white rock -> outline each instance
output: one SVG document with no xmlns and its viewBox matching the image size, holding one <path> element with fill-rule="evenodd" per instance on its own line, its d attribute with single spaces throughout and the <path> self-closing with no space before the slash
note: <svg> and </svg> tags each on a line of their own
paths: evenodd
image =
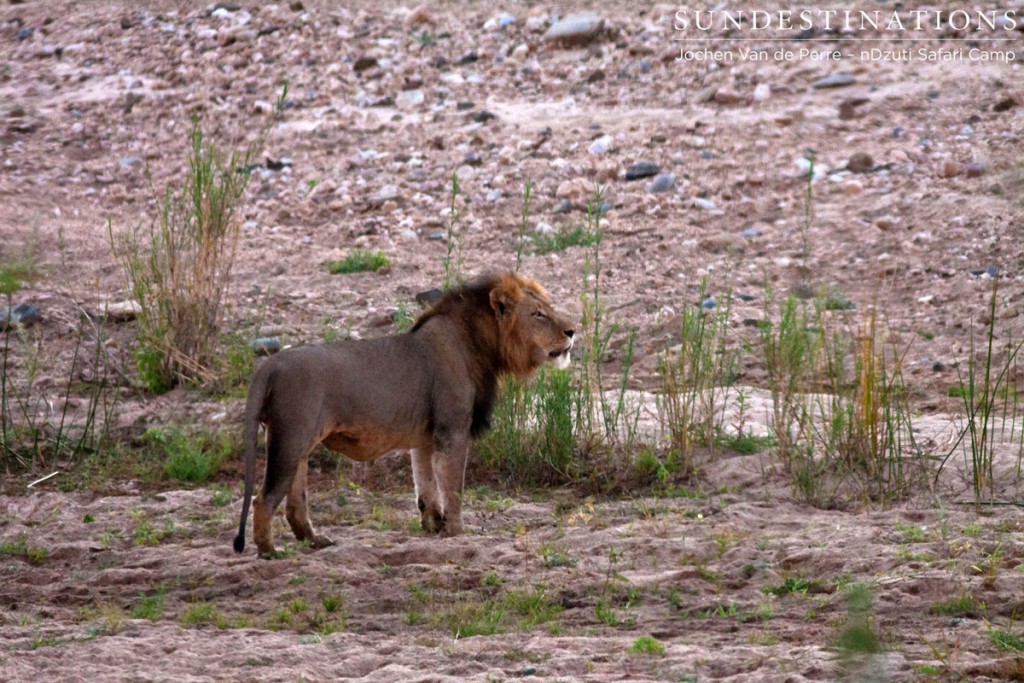
<svg viewBox="0 0 1024 683">
<path fill-rule="evenodd" d="M 594 140 L 588 147 L 588 152 L 592 154 L 603 154 L 609 151 L 612 147 L 614 143 L 614 138 L 610 135 L 604 135 Z"/>
<path fill-rule="evenodd" d="M 537 234 L 545 234 L 543 235 L 554 233 L 555 229 L 550 224 L 543 222 L 539 222 L 534 229 Z"/>
<path fill-rule="evenodd" d="M 409 110 L 417 107 L 423 104 L 425 100 L 425 96 L 422 90 L 417 89 L 407 90 L 402 92 L 396 97 L 395 102 L 396 107 L 402 110 Z"/>
</svg>

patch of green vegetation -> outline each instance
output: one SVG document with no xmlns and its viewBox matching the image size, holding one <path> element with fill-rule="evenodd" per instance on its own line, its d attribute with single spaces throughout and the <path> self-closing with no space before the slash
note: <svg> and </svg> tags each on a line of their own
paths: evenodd
<svg viewBox="0 0 1024 683">
<path fill-rule="evenodd" d="M 871 592 L 865 584 L 854 584 L 847 590 L 847 618 L 840 630 L 836 645 L 843 654 L 866 654 L 877 653 L 881 649 L 874 625 Z"/>
<path fill-rule="evenodd" d="M 556 620 L 563 610 L 561 605 L 549 600 L 544 589 L 538 588 L 532 591 L 511 591 L 505 594 L 502 600 L 502 605 L 508 610 L 520 616 L 517 626 L 518 630 L 529 630 L 539 624 Z"/>
<path fill-rule="evenodd" d="M 770 435 L 759 436 L 749 433 L 721 434 L 718 439 L 719 445 L 742 455 L 751 455 L 765 451 L 774 447 L 776 442 L 774 437 Z"/>
<path fill-rule="evenodd" d="M 342 260 L 328 263 L 328 271 L 332 274 L 348 274 L 360 272 L 374 272 L 389 266 L 391 262 L 382 251 L 374 251 L 356 250 Z"/>
<path fill-rule="evenodd" d="M 775 585 L 762 587 L 762 592 L 771 595 L 780 596 L 796 593 L 805 595 L 810 591 L 817 588 L 820 584 L 816 580 L 812 580 L 799 577 L 791 577 L 784 578 L 782 583 Z"/>
<path fill-rule="evenodd" d="M 998 629 L 992 629 L 987 632 L 990 639 L 1000 650 L 1012 652 L 1024 652 L 1024 640 L 1021 636 L 1010 631 Z"/>
<path fill-rule="evenodd" d="M 165 475 L 175 481 L 191 483 L 203 483 L 215 474 L 232 449 L 230 435 L 225 432 L 211 433 L 200 431 L 189 433 L 175 427 L 169 428 L 152 428 L 143 433 L 143 440 L 149 443 L 152 449 L 163 457 L 163 468 Z"/>
<path fill-rule="evenodd" d="M 562 226 L 556 231 L 544 234 L 540 233 L 533 236 L 533 254 L 541 255 L 564 250 L 571 247 L 578 246 L 588 247 L 597 243 L 600 238 L 599 233 L 585 225 L 570 227 Z"/>
<path fill-rule="evenodd" d="M 12 555 L 24 557 L 33 565 L 39 565 L 43 563 L 50 552 L 44 547 L 28 545 L 27 539 L 23 536 L 19 536 L 18 538 L 12 541 L 8 541 L 0 544 L 0 555 Z"/>
<path fill-rule="evenodd" d="M 162 585 L 149 595 L 143 594 L 139 595 L 139 600 L 132 608 L 129 615 L 134 619 L 146 619 L 152 621 L 158 621 L 163 617 L 166 589 Z"/>
<path fill-rule="evenodd" d="M 928 540 L 925 531 L 922 527 L 912 524 L 897 524 L 895 529 L 903 535 L 902 540 L 903 543 L 922 543 Z"/>
<path fill-rule="evenodd" d="M 838 287 L 832 287 L 822 298 L 822 305 L 825 310 L 838 311 L 852 310 L 856 308 L 855 304 L 850 300 L 846 292 Z"/>
<path fill-rule="evenodd" d="M 216 507 L 225 507 L 231 502 L 232 496 L 232 491 L 231 487 L 224 485 L 215 485 L 212 489 L 210 503 Z"/>
<path fill-rule="evenodd" d="M 345 605 L 344 598 L 341 594 L 335 593 L 330 593 L 321 597 L 321 605 L 327 613 L 334 614 L 342 611 Z"/>
<path fill-rule="evenodd" d="M 95 520 L 94 516 L 88 513 L 86 513 L 83 517 L 82 522 L 85 524 L 90 524 L 94 522 Z"/>
<path fill-rule="evenodd" d="M 207 602 L 195 602 L 186 606 L 183 612 L 181 619 L 183 625 L 188 626 L 206 623 L 214 623 L 218 615 L 216 607 L 213 603 Z"/>
<path fill-rule="evenodd" d="M 967 398 L 972 392 L 970 388 L 962 383 L 947 388 L 947 396 L 957 398 Z"/>
<path fill-rule="evenodd" d="M 632 654 L 641 654 L 657 656 L 664 656 L 665 652 L 665 645 L 652 636 L 642 636 L 635 639 L 627 651 Z"/>
<path fill-rule="evenodd" d="M 969 593 L 964 591 L 957 597 L 935 603 L 928 611 L 932 614 L 955 617 L 968 618 L 977 618 L 985 615 L 985 606 L 983 602 L 978 601 Z"/>
</svg>

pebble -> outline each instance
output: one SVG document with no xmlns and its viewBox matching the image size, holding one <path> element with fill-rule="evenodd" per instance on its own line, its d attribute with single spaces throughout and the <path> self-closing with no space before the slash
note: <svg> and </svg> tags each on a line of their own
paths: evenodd
<svg viewBox="0 0 1024 683">
<path fill-rule="evenodd" d="M 9 311 L 7 310 L 0 311 L 0 331 L 6 330 L 9 326 L 18 325 L 29 327 L 39 322 L 42 318 L 40 310 L 34 306 L 23 302 Z"/>
<path fill-rule="evenodd" d="M 382 205 L 388 201 L 397 201 L 401 195 L 399 187 L 392 184 L 383 186 L 371 199 L 372 202 L 377 205 Z"/>
<path fill-rule="evenodd" d="M 856 152 L 849 157 L 846 167 L 849 171 L 856 173 L 868 173 L 872 171 L 875 165 L 872 157 L 868 154 L 864 152 Z"/>
<path fill-rule="evenodd" d="M 1015 107 L 1018 103 L 1014 97 L 1010 96 L 1001 100 L 992 106 L 992 111 L 998 113 L 1007 111 Z"/>
<path fill-rule="evenodd" d="M 745 229 L 741 233 L 742 237 L 750 239 L 759 237 L 763 235 L 763 232 L 759 229 L 755 227 L 750 227 Z"/>
<path fill-rule="evenodd" d="M 425 96 L 422 90 L 417 89 L 402 91 L 395 99 L 395 106 L 401 110 L 408 110 L 422 105 L 425 100 Z"/>
<path fill-rule="evenodd" d="M 719 88 L 715 93 L 713 98 L 715 102 L 719 104 L 730 105 L 741 103 L 743 100 L 743 96 L 737 92 L 726 88 Z"/>
<path fill-rule="evenodd" d="M 653 181 L 647 186 L 647 191 L 653 193 L 663 193 L 670 192 L 673 188 L 675 184 L 675 176 L 669 173 L 661 173 L 655 177 Z"/>
<path fill-rule="evenodd" d="M 134 320 L 141 311 L 141 306 L 136 300 L 127 300 L 123 301 L 110 303 L 105 303 L 100 310 L 100 315 L 111 321 L 120 322 L 125 322 Z"/>
<path fill-rule="evenodd" d="M 545 40 L 569 46 L 576 46 L 588 44 L 598 37 L 604 28 L 604 19 L 590 11 L 566 16 L 553 23 L 544 34 Z"/>
<path fill-rule="evenodd" d="M 557 186 L 556 193 L 556 198 L 571 201 L 580 202 L 584 201 L 594 193 L 594 182 L 585 177 L 578 177 L 573 179 L 564 181 Z"/>
<path fill-rule="evenodd" d="M 716 302 L 713 297 L 709 297 L 704 299 L 701 303 L 701 307 L 708 310 L 714 309 L 716 306 Z"/>
<path fill-rule="evenodd" d="M 496 30 L 503 29 L 516 23 L 516 17 L 506 12 L 501 13 L 488 19 L 483 25 L 483 29 L 490 32 Z"/>
<path fill-rule="evenodd" d="M 753 101 L 762 102 L 768 100 L 771 96 L 771 86 L 767 83 L 759 83 L 755 88 L 752 95 Z"/>
<path fill-rule="evenodd" d="M 951 159 L 947 159 L 942 164 L 940 168 L 940 176 L 944 178 L 951 178 L 960 175 L 964 172 L 964 166 L 961 164 Z"/>
<path fill-rule="evenodd" d="M 597 155 L 606 153 L 612 146 L 614 142 L 614 138 L 609 135 L 604 135 L 594 140 L 588 147 L 588 152 Z"/>
<path fill-rule="evenodd" d="M 551 213 L 557 214 L 564 213 L 569 213 L 572 209 L 572 203 L 567 199 L 562 199 L 556 205 L 555 203 L 555 208 L 551 209 Z"/>
<path fill-rule="evenodd" d="M 964 173 L 969 178 L 976 178 L 984 175 L 988 168 L 986 162 L 970 162 L 964 168 Z"/>
<path fill-rule="evenodd" d="M 538 222 L 535 228 L 535 233 L 543 235 L 553 234 L 556 230 L 549 224 L 545 222 Z"/>
<path fill-rule="evenodd" d="M 431 23 L 431 18 L 426 5 L 420 5 L 411 10 L 405 17 L 404 24 L 407 29 L 416 27 L 424 24 Z"/>
<path fill-rule="evenodd" d="M 896 224 L 896 219 L 891 216 L 885 216 L 878 218 L 875 222 L 875 226 L 879 229 L 883 231 L 889 231 L 893 229 Z"/>
<path fill-rule="evenodd" d="M 697 208 L 704 210 L 713 210 L 717 207 L 714 202 L 708 199 L 699 197 L 695 197 L 692 201 L 692 205 Z"/>
<path fill-rule="evenodd" d="M 352 68 L 354 72 L 359 73 L 378 66 L 379 62 L 376 58 L 369 56 L 362 56 L 357 58 L 353 64 Z"/>
<path fill-rule="evenodd" d="M 812 82 L 811 87 L 815 89 L 821 89 L 843 87 L 852 85 L 857 81 L 852 75 L 846 72 L 838 72 Z"/>
<path fill-rule="evenodd" d="M 656 176 L 660 171 L 658 165 L 652 162 L 642 161 L 634 164 L 626 171 L 625 178 L 627 181 L 631 181 Z"/>
<path fill-rule="evenodd" d="M 999 267 L 994 264 L 988 264 L 985 268 L 973 269 L 970 271 L 973 276 L 984 276 L 995 277 L 999 275 L 1000 271 Z"/>
</svg>

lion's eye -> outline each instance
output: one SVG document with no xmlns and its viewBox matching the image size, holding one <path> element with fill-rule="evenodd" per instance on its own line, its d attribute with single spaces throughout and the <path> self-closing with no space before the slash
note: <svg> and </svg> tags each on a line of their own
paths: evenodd
<svg viewBox="0 0 1024 683">
<path fill-rule="evenodd" d="M 533 313 L 534 317 L 538 318 L 539 319 L 545 319 L 548 317 L 541 311 L 537 311 Z"/>
</svg>

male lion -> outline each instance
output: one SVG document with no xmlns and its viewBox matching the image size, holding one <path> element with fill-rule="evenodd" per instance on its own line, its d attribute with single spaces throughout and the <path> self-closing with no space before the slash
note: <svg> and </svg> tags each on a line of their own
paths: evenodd
<svg viewBox="0 0 1024 683">
<path fill-rule="evenodd" d="M 525 378 L 547 360 L 566 367 L 575 331 L 552 307 L 547 292 L 537 283 L 512 273 L 486 276 L 450 291 L 421 315 L 409 333 L 382 338 L 298 347 L 273 356 L 253 373 L 244 415 L 245 487 L 239 532 L 233 543 L 238 554 L 244 550 L 246 521 L 254 486 L 258 424 L 266 425 L 267 459 L 264 481 L 253 510 L 254 539 L 261 557 L 274 555 L 271 521 L 278 504 L 287 496 L 286 517 L 296 537 L 321 549 L 333 541 L 315 532 L 309 518 L 306 499 L 307 455 L 319 443 L 354 460 L 368 461 L 394 449 L 411 448 L 415 491 L 424 531 L 451 536 L 462 532 L 461 501 L 469 443 L 488 428 L 500 377 L 507 374 Z"/>
</svg>

